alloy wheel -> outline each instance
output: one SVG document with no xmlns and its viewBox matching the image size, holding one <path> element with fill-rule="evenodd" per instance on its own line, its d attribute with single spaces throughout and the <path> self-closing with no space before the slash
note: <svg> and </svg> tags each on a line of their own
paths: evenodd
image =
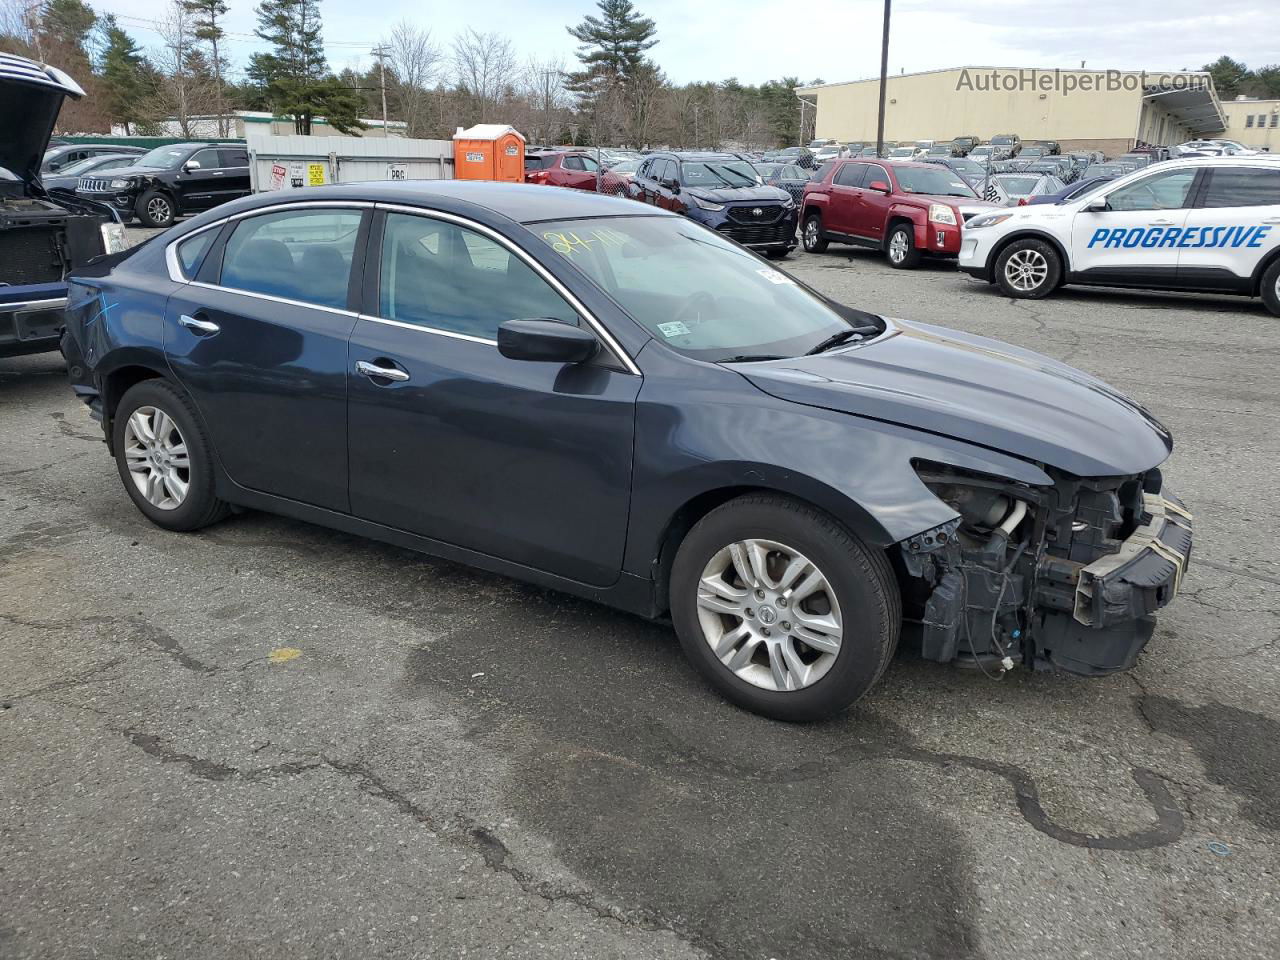
<svg viewBox="0 0 1280 960">
<path fill-rule="evenodd" d="M 771 540 L 749 539 L 729 544 L 714 555 L 704 568 L 697 590 L 698 617 L 703 636 L 720 662 L 741 680 L 763 689 L 782 692 L 800 690 L 817 682 L 830 670 L 840 651 L 844 627 L 839 604 L 829 580 L 813 562 L 790 546 Z"/>
<path fill-rule="evenodd" d="M 124 428 L 124 454 L 131 478 L 138 490 L 149 503 L 161 510 L 175 510 L 185 501 L 190 485 L 190 459 L 185 441 L 174 420 L 158 407 L 141 406 L 131 414 Z"/>
<path fill-rule="evenodd" d="M 1034 249 L 1023 249 L 1015 252 L 1007 260 L 1005 266 L 1005 277 L 1009 284 L 1016 289 L 1023 292 L 1031 292 L 1043 284 L 1049 273 L 1049 265 L 1043 254 Z"/>
<path fill-rule="evenodd" d="M 805 231 L 804 235 L 805 245 L 807 249 L 811 249 L 818 242 L 819 236 L 819 227 L 816 219 L 811 218 L 805 225 L 804 229 Z"/>
<path fill-rule="evenodd" d="M 895 263 L 901 263 L 906 257 L 908 253 L 908 244 L 906 235 L 904 231 L 899 230 L 895 232 L 890 241 L 889 250 L 889 257 Z"/>
<path fill-rule="evenodd" d="M 148 202 L 147 209 L 149 217 L 155 222 L 161 223 L 165 222 L 170 218 L 171 212 L 170 206 L 164 198 L 160 197 L 154 197 Z"/>
</svg>

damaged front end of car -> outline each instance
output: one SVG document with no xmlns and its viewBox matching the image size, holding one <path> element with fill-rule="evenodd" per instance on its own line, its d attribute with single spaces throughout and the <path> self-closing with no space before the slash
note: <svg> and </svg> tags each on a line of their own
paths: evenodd
<svg viewBox="0 0 1280 960">
<path fill-rule="evenodd" d="M 1000 673 L 1019 664 L 1036 669 L 1057 669 L 1093 677 L 1131 668 L 1154 631 L 1154 613 L 1175 597 L 1186 570 L 1192 547 L 1191 515 L 1177 498 L 1163 489 L 1163 477 L 1157 468 L 1132 476 L 1086 479 L 1047 469 L 1052 486 L 1035 487 L 964 472 L 939 464 L 915 464 L 922 483 L 957 513 L 954 519 L 899 543 L 908 625 L 917 628 L 922 658 Z"/>
</svg>

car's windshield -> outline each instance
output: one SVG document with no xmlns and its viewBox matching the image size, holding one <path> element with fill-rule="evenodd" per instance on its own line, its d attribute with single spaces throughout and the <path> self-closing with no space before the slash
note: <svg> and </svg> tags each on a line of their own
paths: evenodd
<svg viewBox="0 0 1280 960">
<path fill-rule="evenodd" d="M 977 196 L 972 189 L 959 175 L 944 167 L 933 167 L 926 169 L 901 167 L 894 169 L 902 192 L 934 195 L 973 198 Z"/>
<path fill-rule="evenodd" d="M 622 159 L 608 168 L 609 172 L 614 173 L 635 173 L 638 169 L 640 163 L 640 159 Z"/>
<path fill-rule="evenodd" d="M 958 159 L 951 162 L 950 167 L 961 174 L 982 174 L 985 169 L 982 165 L 967 159 Z"/>
<path fill-rule="evenodd" d="M 1014 143 L 1011 137 L 993 137 L 991 143 L 994 145 L 1008 145 Z"/>
<path fill-rule="evenodd" d="M 583 219 L 535 224 L 532 228 L 551 248 L 578 267 L 658 340 L 681 352 L 702 360 L 721 361 L 742 356 L 793 356 L 802 354 L 851 325 L 837 312 L 789 276 L 716 233 L 684 218 L 639 216 Z"/>
<path fill-rule="evenodd" d="M 172 146 L 157 147 L 141 156 L 137 162 L 136 166 L 163 169 L 169 169 L 177 167 L 188 152 L 186 149 L 176 148 Z"/>
<path fill-rule="evenodd" d="M 749 164 L 744 161 L 728 161 L 708 160 L 706 161 L 683 161 L 682 166 L 682 180 L 685 185 L 719 187 L 727 185 L 732 186 L 743 186 L 754 185 L 758 182 L 756 174 Z"/>
<path fill-rule="evenodd" d="M 89 157 L 63 167 L 57 172 L 61 176 L 75 176 L 99 167 L 129 166 L 137 157 L 125 155 L 101 156 Z"/>
<path fill-rule="evenodd" d="M 999 176 L 997 180 L 1001 187 L 1008 193 L 1014 195 L 1028 195 L 1033 192 L 1040 181 L 1040 177 L 1021 177 Z"/>
</svg>

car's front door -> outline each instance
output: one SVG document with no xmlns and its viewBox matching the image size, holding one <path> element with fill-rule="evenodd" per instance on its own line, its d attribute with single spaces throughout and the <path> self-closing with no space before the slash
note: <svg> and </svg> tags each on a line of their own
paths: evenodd
<svg viewBox="0 0 1280 960">
<path fill-rule="evenodd" d="M 887 169 L 879 164 L 870 164 L 860 194 L 857 218 L 857 235 L 879 242 L 884 239 L 885 227 L 895 185 Z"/>
<path fill-rule="evenodd" d="M 1106 282 L 1171 284 L 1175 281 L 1178 258 L 1178 249 L 1200 168 L 1179 168 L 1156 172 L 1108 191 L 1091 194 L 1073 216 L 1071 228 L 1071 268 L 1073 273 L 1087 272 L 1086 277 Z M 1097 203 L 1102 209 L 1090 210 Z"/>
<path fill-rule="evenodd" d="M 564 181 L 562 185 L 577 189 L 596 190 L 596 173 L 598 166 L 594 159 L 586 155 L 570 154 L 562 158 L 562 166 L 565 172 Z"/>
<path fill-rule="evenodd" d="M 218 149 L 210 147 L 198 150 L 188 157 L 174 180 L 182 210 L 188 212 L 207 209 L 219 203 L 226 172 L 221 169 L 221 157 Z"/>
<path fill-rule="evenodd" d="M 170 297 L 166 311 L 165 352 L 178 379 L 191 394 L 208 428 L 220 461 L 233 481 L 247 488 L 343 512 L 348 510 L 347 441 L 347 350 L 356 314 L 350 278 L 366 212 L 358 207 L 309 207 L 259 214 L 233 222 L 230 235 L 219 239 L 204 258 L 195 282 L 186 284 Z"/>
<path fill-rule="evenodd" d="M 1178 283 L 1196 286 L 1234 288 L 1251 279 L 1261 261 L 1280 246 L 1280 163 L 1267 166 L 1214 166 L 1208 170 L 1209 179 L 1186 220 L 1183 240 L 1179 243 Z"/>
<path fill-rule="evenodd" d="M 436 216 L 389 211 L 370 239 L 366 288 L 366 310 L 351 337 L 348 377 L 351 512 L 365 519 L 582 582 L 604 586 L 616 581 L 621 567 L 629 509 L 634 407 L 641 381 L 608 354 L 578 366 L 503 358 L 496 346 L 497 328 L 505 320 L 543 318 L 586 324 L 578 310 L 505 241 L 486 228 Z"/>
</svg>

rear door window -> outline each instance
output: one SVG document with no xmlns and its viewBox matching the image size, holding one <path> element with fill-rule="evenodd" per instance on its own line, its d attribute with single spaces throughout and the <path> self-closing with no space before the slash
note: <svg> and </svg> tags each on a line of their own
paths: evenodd
<svg viewBox="0 0 1280 960">
<path fill-rule="evenodd" d="M 1216 168 L 1212 170 L 1211 177 L 1201 205 L 1207 208 L 1270 206 L 1280 206 L 1280 169 L 1241 168 Z"/>
<path fill-rule="evenodd" d="M 220 279 L 221 286 L 240 291 L 282 298 L 337 309 L 346 309 L 351 266 L 362 216 L 359 210 L 322 209 L 304 211 L 298 210 L 254 216 L 240 221 L 226 244 Z"/>
<path fill-rule="evenodd" d="M 248 155 L 246 149 L 236 148 L 223 148 L 218 151 L 222 167 L 246 167 L 248 164 Z"/>
</svg>

